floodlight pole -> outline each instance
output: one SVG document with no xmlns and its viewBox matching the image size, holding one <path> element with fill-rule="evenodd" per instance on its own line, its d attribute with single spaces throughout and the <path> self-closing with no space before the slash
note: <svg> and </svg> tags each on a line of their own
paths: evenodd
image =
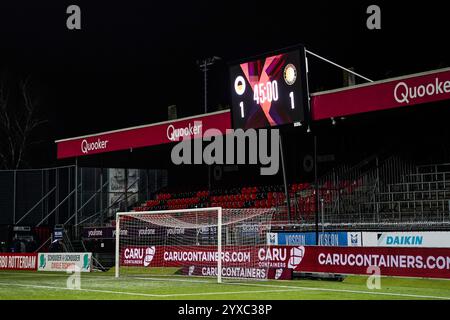
<svg viewBox="0 0 450 320">
<path fill-rule="evenodd" d="M 221 60 L 221 58 L 216 56 L 208 58 L 197 62 L 200 69 L 204 74 L 204 112 L 206 113 L 208 112 L 207 103 L 207 77 L 208 67 L 213 65 L 216 61 Z"/>
<path fill-rule="evenodd" d="M 205 115 L 208 111 L 207 102 L 207 77 L 208 67 L 213 65 L 215 61 L 221 60 L 221 58 L 216 56 L 208 58 L 207 58 L 201 61 L 197 61 L 198 66 L 199 66 L 201 71 L 203 71 L 204 75 L 204 111 Z M 208 165 L 208 190 L 211 190 L 211 167 L 212 166 Z"/>
</svg>

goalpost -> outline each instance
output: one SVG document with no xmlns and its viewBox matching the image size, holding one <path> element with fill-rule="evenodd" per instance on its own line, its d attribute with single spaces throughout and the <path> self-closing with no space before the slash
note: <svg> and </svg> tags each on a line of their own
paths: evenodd
<svg viewBox="0 0 450 320">
<path fill-rule="evenodd" d="M 265 209 L 247 208 L 237 209 L 227 209 L 219 207 L 205 208 L 170 210 L 121 212 L 116 214 L 115 276 L 134 275 L 170 275 L 203 276 L 215 277 L 219 283 L 228 278 L 237 279 L 267 279 L 268 271 L 268 266 L 258 258 L 258 251 L 267 246 L 267 234 L 270 230 L 271 220 L 275 209 L 271 208 Z"/>
</svg>

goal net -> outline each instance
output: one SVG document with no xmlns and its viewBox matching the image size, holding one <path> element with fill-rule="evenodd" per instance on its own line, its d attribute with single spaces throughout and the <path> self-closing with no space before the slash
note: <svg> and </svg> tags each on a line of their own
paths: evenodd
<svg viewBox="0 0 450 320">
<path fill-rule="evenodd" d="M 204 276 L 215 277 L 219 283 L 224 279 L 267 279 L 268 267 L 258 257 L 258 252 L 267 245 L 267 234 L 270 230 L 270 224 L 275 209 L 226 209 L 218 207 L 211 208 L 153 211 L 144 211 L 117 213 L 116 220 L 116 266 L 115 273 L 116 277 L 127 275 L 171 275 Z"/>
</svg>

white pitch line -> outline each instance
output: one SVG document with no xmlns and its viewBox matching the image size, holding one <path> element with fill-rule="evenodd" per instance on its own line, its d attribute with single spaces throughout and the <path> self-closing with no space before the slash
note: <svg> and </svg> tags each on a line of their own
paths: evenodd
<svg viewBox="0 0 450 320">
<path fill-rule="evenodd" d="M 137 293 L 127 292 L 111 291 L 107 290 L 87 289 L 82 288 L 78 289 L 72 289 L 65 287 L 46 286 L 42 285 L 20 284 L 16 284 L 0 282 L 0 286 L 4 285 L 5 286 L 16 286 L 23 287 L 38 288 L 42 289 L 63 290 L 68 290 L 73 292 L 82 291 L 91 292 L 102 293 L 117 294 L 130 295 L 139 296 L 154 297 L 158 297 L 160 296 L 155 294 Z"/>
<path fill-rule="evenodd" d="M 144 280 L 158 281 L 162 281 L 166 282 L 166 281 L 185 282 L 200 283 L 204 283 L 217 284 L 217 281 L 200 280 L 188 279 L 177 279 L 159 278 L 152 278 L 148 277 L 144 278 L 140 277 L 132 277 L 133 279 Z"/>
<path fill-rule="evenodd" d="M 64 287 L 46 286 L 42 285 L 20 284 L 16 284 L 6 283 L 0 282 L 0 286 L 12 286 L 27 287 L 43 289 L 60 290 L 69 290 L 73 292 L 79 291 L 94 292 L 99 293 L 118 294 L 127 295 L 142 296 L 160 298 L 169 297 L 188 296 L 218 295 L 243 294 L 264 293 L 285 292 L 298 291 L 299 289 L 294 288 L 290 289 L 268 290 L 259 290 L 241 291 L 231 292 L 233 291 L 221 292 L 192 293 L 178 294 L 155 294 L 137 293 L 105 290 L 87 289 L 82 288 L 78 289 L 71 289 Z"/>
<path fill-rule="evenodd" d="M 411 298 L 439 299 L 446 300 L 450 300 L 450 297 L 422 295 L 395 293 L 369 291 L 365 291 L 342 289 L 320 288 L 297 286 L 299 287 L 294 286 L 272 285 L 266 284 L 246 283 L 226 282 L 225 285 L 231 285 L 250 286 L 274 288 L 279 288 L 288 289 L 288 291 L 295 291 L 304 290 L 315 291 L 336 292 L 358 294 L 380 295 L 395 296 Z M 135 293 L 128 292 L 110 291 L 91 289 L 80 289 L 85 291 L 100 292 L 116 294 L 134 295 L 138 295 L 152 297 L 172 297 L 190 295 L 202 295 L 206 294 L 208 295 L 250 293 L 263 293 L 276 292 L 274 291 L 251 291 L 229 292 L 231 293 L 223 292 L 195 293 L 189 294 L 171 294 L 161 295 L 157 294 Z M 142 278 L 132 277 L 135 279 L 143 280 L 162 281 L 162 280 L 167 281 L 198 282 L 215 284 L 215 283 L 206 281 L 185 279 L 174 279 Z M 72 290 L 67 288 L 61 287 L 42 286 L 35 285 L 0 283 L 6 285 L 31 286 L 53 289 Z M 112 280 L 111 278 L 101 277 L 95 277 L 97 278 L 101 278 L 105 280 Z M 84 279 L 94 278 L 90 276 Z M 46 274 L 49 276 L 52 274 Z"/>
<path fill-rule="evenodd" d="M 450 300 L 450 297 L 419 295 L 411 294 L 395 293 L 368 291 L 351 290 L 343 289 L 318 288 L 300 286 L 295 288 L 313 291 L 341 292 L 344 293 L 352 293 L 365 294 L 380 295 L 397 296 L 413 298 L 441 299 L 446 300 Z M 255 286 L 264 287 L 285 288 L 293 288 L 293 286 L 271 285 L 258 284 L 238 283 L 224 283 L 232 285 Z"/>
</svg>

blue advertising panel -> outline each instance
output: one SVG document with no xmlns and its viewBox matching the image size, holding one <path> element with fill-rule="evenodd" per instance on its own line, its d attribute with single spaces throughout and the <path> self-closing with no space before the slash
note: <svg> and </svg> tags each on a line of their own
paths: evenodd
<svg viewBox="0 0 450 320">
<path fill-rule="evenodd" d="M 270 233 L 268 236 L 268 244 L 273 245 L 316 245 L 316 232 L 308 232 L 286 233 Z M 319 245 L 326 246 L 361 246 L 361 232 L 319 232 Z"/>
</svg>

